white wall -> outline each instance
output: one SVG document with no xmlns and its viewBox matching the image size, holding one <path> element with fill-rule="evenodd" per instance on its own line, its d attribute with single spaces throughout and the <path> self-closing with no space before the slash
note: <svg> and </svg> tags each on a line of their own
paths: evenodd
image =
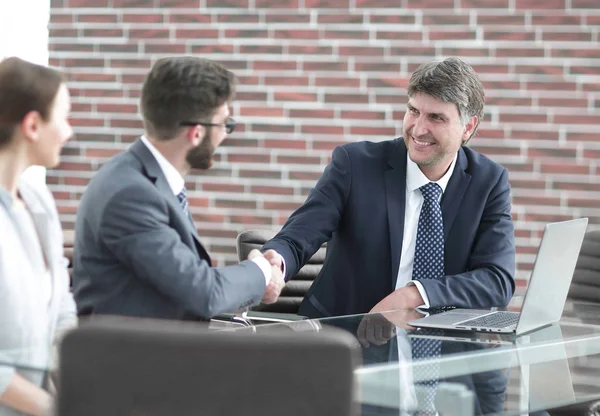
<svg viewBox="0 0 600 416">
<path fill-rule="evenodd" d="M 47 65 L 48 61 L 48 26 L 50 11 L 50 0 L 0 0 L 0 59 L 11 56 L 16 56 L 38 64 Z M 45 181 L 45 169 L 41 167 L 32 167 L 24 174 L 32 176 L 41 181 Z"/>
</svg>

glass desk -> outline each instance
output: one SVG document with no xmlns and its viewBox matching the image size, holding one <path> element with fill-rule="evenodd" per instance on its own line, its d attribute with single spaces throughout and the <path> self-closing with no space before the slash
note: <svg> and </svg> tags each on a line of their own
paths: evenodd
<svg viewBox="0 0 600 416">
<path fill-rule="evenodd" d="M 362 415 L 388 415 L 435 414 L 435 408 L 440 415 L 518 415 L 570 405 L 584 405 L 587 409 L 591 401 L 600 400 L 600 305 L 570 302 L 566 306 L 560 323 L 518 337 L 496 334 L 426 330 L 409 327 L 406 322 L 420 316 L 414 311 L 398 311 L 381 314 L 358 315 L 266 325 L 236 329 L 236 331 L 326 331 L 331 327 L 342 328 L 355 336 L 362 356 L 362 366 L 356 369 L 356 399 Z M 508 309 L 518 310 L 519 298 Z"/>
</svg>

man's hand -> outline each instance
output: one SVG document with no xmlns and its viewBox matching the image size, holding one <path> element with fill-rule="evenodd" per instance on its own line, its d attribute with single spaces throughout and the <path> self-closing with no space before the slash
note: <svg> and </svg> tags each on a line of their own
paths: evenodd
<svg viewBox="0 0 600 416">
<path fill-rule="evenodd" d="M 273 265 L 277 265 L 281 270 L 283 265 L 282 262 L 282 258 L 275 250 L 271 249 L 266 251 L 263 254 L 266 259 Z"/>
<path fill-rule="evenodd" d="M 265 290 L 265 292 L 261 301 L 266 304 L 270 304 L 276 302 L 285 284 L 284 278 L 282 273 L 280 267 L 276 265 L 271 265 L 271 279 Z"/>
<path fill-rule="evenodd" d="M 357 329 L 357 337 L 359 342 L 362 347 L 367 348 L 372 345 L 379 346 L 387 343 L 390 339 L 396 335 L 396 327 L 380 313 L 370 313 L 363 317 Z"/>
<path fill-rule="evenodd" d="M 382 300 L 371 309 L 371 313 L 415 308 L 424 304 L 424 302 L 416 286 L 406 286 L 396 290 Z"/>
</svg>

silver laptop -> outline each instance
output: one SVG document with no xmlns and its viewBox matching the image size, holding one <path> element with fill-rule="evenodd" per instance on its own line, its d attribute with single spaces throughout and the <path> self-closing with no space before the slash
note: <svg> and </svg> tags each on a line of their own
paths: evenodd
<svg viewBox="0 0 600 416">
<path fill-rule="evenodd" d="M 522 334 L 559 321 L 561 317 L 589 219 L 582 218 L 568 221 L 547 224 L 545 228 L 522 307 L 521 312 L 480 310 L 472 309 L 456 309 L 411 321 L 407 324 L 418 327 L 448 329 L 453 330 Z"/>
</svg>

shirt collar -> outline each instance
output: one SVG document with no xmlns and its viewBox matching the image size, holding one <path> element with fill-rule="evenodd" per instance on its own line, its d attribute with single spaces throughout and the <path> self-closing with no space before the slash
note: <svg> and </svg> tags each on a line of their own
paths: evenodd
<svg viewBox="0 0 600 416">
<path fill-rule="evenodd" d="M 407 178 L 406 183 L 408 192 L 412 192 L 416 190 L 430 182 L 437 183 L 441 188 L 443 194 L 452 175 L 456 164 L 458 151 L 454 156 L 454 158 L 447 172 L 437 181 L 432 181 L 427 178 L 419 168 L 417 164 L 410 159 L 408 152 L 407 153 Z"/>
<path fill-rule="evenodd" d="M 153 145 L 145 136 L 141 136 L 141 140 L 153 155 L 160 167 L 174 195 L 179 194 L 185 185 L 185 181 L 179 172 Z"/>
</svg>

